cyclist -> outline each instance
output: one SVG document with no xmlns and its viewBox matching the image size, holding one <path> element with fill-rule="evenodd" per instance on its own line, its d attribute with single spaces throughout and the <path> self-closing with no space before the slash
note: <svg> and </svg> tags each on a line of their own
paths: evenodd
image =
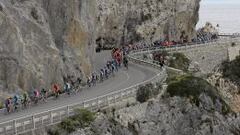
<svg viewBox="0 0 240 135">
<path fill-rule="evenodd" d="M 112 62 L 114 64 L 116 72 L 117 70 L 118 72 L 118 63 L 116 59 L 113 59 Z"/>
<path fill-rule="evenodd" d="M 116 68 L 113 62 L 111 64 L 111 70 L 114 77 L 114 73 Z"/>
<path fill-rule="evenodd" d="M 17 110 L 18 109 L 20 98 L 18 94 L 16 94 L 15 96 L 14 94 L 13 101 L 13 106 L 14 108 L 12 109 Z"/>
<path fill-rule="evenodd" d="M 108 79 L 108 71 L 107 67 L 104 67 L 104 70 L 105 78 Z"/>
<path fill-rule="evenodd" d="M 34 98 L 34 103 L 37 104 L 39 99 L 40 99 L 40 93 L 36 88 L 33 93 L 34 93 L 34 97 L 33 100 Z"/>
<path fill-rule="evenodd" d="M 60 86 L 59 88 L 58 84 L 54 84 L 52 89 L 54 94 L 56 98 L 58 98 L 60 94 Z"/>
<path fill-rule="evenodd" d="M 12 98 L 13 97 L 8 97 L 5 101 L 5 106 L 7 110 L 7 113 L 10 113 L 11 112 Z"/>
<path fill-rule="evenodd" d="M 91 87 L 91 78 L 89 76 L 87 79 L 87 83 L 88 87 Z"/>
<path fill-rule="evenodd" d="M 41 94 L 42 100 L 45 102 L 47 102 L 47 90 L 43 88 L 42 87 Z"/>
<path fill-rule="evenodd" d="M 69 82 L 65 83 L 65 90 L 68 95 L 72 94 L 71 93 L 71 86 Z"/>
<path fill-rule="evenodd" d="M 128 60 L 126 56 L 123 58 L 123 63 L 125 68 L 128 69 Z"/>
<path fill-rule="evenodd" d="M 104 78 L 104 69 L 101 69 L 100 72 L 100 82 L 103 82 Z"/>
<path fill-rule="evenodd" d="M 92 80 L 91 81 L 93 86 L 96 86 L 96 80 L 97 82 L 96 78 L 97 80 L 96 75 L 95 73 L 92 73 L 92 78 L 91 76 Z"/>
<path fill-rule="evenodd" d="M 26 108 L 29 103 L 29 96 L 27 92 L 24 92 L 22 96 L 23 97 L 22 101 L 23 107 L 25 107 Z"/>
</svg>

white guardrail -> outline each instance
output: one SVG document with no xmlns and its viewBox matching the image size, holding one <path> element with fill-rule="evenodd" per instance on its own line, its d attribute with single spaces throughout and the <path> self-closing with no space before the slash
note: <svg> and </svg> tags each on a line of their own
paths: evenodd
<svg viewBox="0 0 240 135">
<path fill-rule="evenodd" d="M 59 123 L 65 118 L 74 114 L 74 109 L 79 108 L 83 108 L 95 111 L 101 108 L 109 106 L 109 105 L 130 97 L 134 97 L 136 96 L 136 92 L 139 86 L 149 83 L 161 82 L 166 79 L 167 75 L 165 72 L 164 68 L 160 73 L 156 74 L 153 78 L 125 89 L 114 92 L 92 99 L 75 104 L 66 106 L 43 112 L 27 116 L 12 120 L 6 122 L 0 123 L 0 134 L 8 135 L 25 133 L 44 127 L 52 125 Z M 129 60 L 136 63 L 143 65 L 150 66 L 158 69 L 162 68 L 158 65 L 150 62 L 145 61 L 129 56 Z"/>
<path fill-rule="evenodd" d="M 225 36 L 236 37 L 240 37 L 240 33 L 219 33 L 219 36 Z"/>
<path fill-rule="evenodd" d="M 109 106 L 109 105 L 130 97 L 134 97 L 136 96 L 136 92 L 139 86 L 149 83 L 161 82 L 166 79 L 167 75 L 165 69 L 152 78 L 148 80 L 130 87 L 128 88 L 111 93 L 92 99 L 75 104 L 62 107 L 31 115 L 8 121 L 1 123 L 0 124 L 0 134 L 4 135 L 8 135 L 25 133 L 44 127 L 52 125 L 54 125 L 61 122 L 64 118 L 68 117 L 74 114 L 74 109 L 79 108 L 83 108 L 95 111 L 101 108 Z M 192 48 L 201 47 L 205 46 L 214 45 L 217 43 L 221 44 L 225 42 L 220 41 L 222 42 L 215 41 L 217 42 L 211 42 L 203 44 L 196 44 L 180 45 L 161 48 L 163 47 L 148 48 L 135 51 L 133 51 L 133 53 L 129 55 L 129 60 L 136 63 L 143 65 L 150 66 L 158 69 L 162 68 L 157 64 L 139 59 L 133 57 L 138 54 L 148 53 L 154 51 L 162 50 L 163 49 L 167 51 L 179 51 L 188 49 Z M 176 69 L 168 68 L 171 70 L 174 70 L 179 71 Z M 234 42 L 233 38 L 232 40 L 231 38 L 231 42 Z M 225 41 L 229 43 L 229 41 Z"/>
<path fill-rule="evenodd" d="M 226 38 L 228 39 L 223 39 L 211 41 L 203 43 L 200 43 L 202 42 L 196 43 L 182 44 L 171 46 L 167 46 L 155 47 L 145 48 L 137 50 L 132 51 L 133 53 L 133 55 L 137 55 L 141 54 L 154 52 L 164 50 L 168 52 L 178 52 L 185 51 L 191 49 L 202 47 L 214 46 L 218 47 L 216 46 L 231 46 L 231 43 L 236 42 L 240 42 L 240 38 Z"/>
</svg>

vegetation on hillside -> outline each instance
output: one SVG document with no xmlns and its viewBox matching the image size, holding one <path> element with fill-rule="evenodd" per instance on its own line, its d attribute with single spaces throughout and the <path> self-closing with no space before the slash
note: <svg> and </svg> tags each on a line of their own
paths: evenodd
<svg viewBox="0 0 240 135">
<path fill-rule="evenodd" d="M 234 82 L 240 86 L 240 56 L 238 56 L 235 60 L 231 61 L 227 61 L 223 62 L 221 70 L 222 70 L 223 77 L 230 79 L 233 83 Z"/>
<path fill-rule="evenodd" d="M 150 84 L 147 84 L 143 86 L 140 87 L 137 92 L 137 98 L 136 96 L 137 101 L 139 101 L 141 103 L 145 102 L 159 94 L 160 88 L 161 90 L 161 85 L 158 85 L 155 89 L 154 86 L 152 83 L 148 83 Z"/>
<path fill-rule="evenodd" d="M 48 134 L 51 135 L 60 135 L 60 133 L 64 132 L 68 134 L 69 134 L 75 131 L 80 128 L 88 127 L 91 123 L 92 122 L 94 121 L 95 117 L 95 113 L 92 112 L 85 109 L 76 109 L 75 111 L 75 115 L 65 119 L 59 124 L 54 128 L 49 130 L 48 129 Z"/>
<path fill-rule="evenodd" d="M 0 101 L 0 109 L 4 108 L 4 106 L 3 102 Z"/>
<path fill-rule="evenodd" d="M 190 60 L 182 53 L 174 53 L 173 52 L 172 57 L 169 61 L 169 67 L 171 67 L 182 70 L 186 72 L 187 72 L 190 64 Z"/>
<path fill-rule="evenodd" d="M 183 53 L 171 53 L 173 54 L 166 52 L 168 51 L 162 50 L 160 51 L 154 52 L 153 55 L 153 59 L 156 61 L 161 62 L 161 58 L 165 59 L 165 60 L 167 59 L 168 66 L 174 68 L 182 70 L 186 72 L 187 72 L 191 62 Z"/>
<path fill-rule="evenodd" d="M 217 92 L 216 88 L 214 87 L 205 80 L 201 78 L 196 77 L 189 75 L 181 75 L 183 76 L 178 76 L 174 78 L 173 77 L 169 83 L 167 90 L 167 93 L 169 93 L 171 97 L 175 96 L 186 97 L 190 99 L 192 103 L 196 104 L 198 107 L 200 103 L 199 98 L 202 93 L 204 93 L 209 96 L 212 100 L 214 102 L 217 100 L 215 99 L 219 99 L 222 104 L 223 104 L 223 108 L 222 112 L 225 113 L 229 112 L 229 108 L 219 95 Z"/>
</svg>

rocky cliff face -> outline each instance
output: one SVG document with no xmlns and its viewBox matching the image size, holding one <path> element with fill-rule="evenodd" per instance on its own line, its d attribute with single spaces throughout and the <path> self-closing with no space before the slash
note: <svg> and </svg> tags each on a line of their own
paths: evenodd
<svg viewBox="0 0 240 135">
<path fill-rule="evenodd" d="M 194 29 L 198 19 L 199 0 L 140 0 L 125 0 L 121 1 L 117 0 L 28 0 L 0 0 L 0 85 L 2 90 L 14 92 L 17 90 L 29 90 L 33 88 L 40 88 L 40 86 L 48 88 L 54 82 L 63 83 L 63 76 L 72 75 L 83 78 L 86 75 L 91 72 L 92 62 L 94 59 L 94 49 L 96 45 L 120 45 L 141 40 L 151 41 L 167 37 L 171 40 L 178 40 L 182 35 L 191 39 L 195 32 Z"/>
<path fill-rule="evenodd" d="M 98 37 L 97 42 L 98 44 L 113 45 L 120 45 L 130 43 L 137 41 L 142 40 L 149 42 L 161 39 L 166 39 L 178 41 L 181 36 L 186 38 L 191 39 L 195 32 L 195 26 L 198 21 L 199 0 L 135 0 L 97 0 L 98 8 L 97 22 L 98 26 Z"/>
<path fill-rule="evenodd" d="M 33 0 L 2 0 L 0 3 L 0 29 L 1 33 L 0 40 L 0 73 L 0 84 L 2 89 L 14 92 L 16 90 L 29 90 L 33 88 L 40 88 L 39 86 L 48 88 L 53 83 L 63 83 L 63 76 L 72 75 L 78 77 L 82 77 L 90 72 L 91 68 L 91 62 L 94 52 L 94 33 L 95 11 L 90 9 L 91 6 L 94 10 L 95 2 L 86 1 L 44 0 L 39 1 Z"/>
<path fill-rule="evenodd" d="M 221 112 L 221 104 L 217 103 L 218 102 L 214 103 L 210 97 L 204 94 L 202 94 L 199 98 L 201 101 L 200 107 L 190 103 L 186 98 L 177 97 L 158 99 L 154 99 L 146 103 L 133 106 L 121 109 L 116 111 L 112 114 L 108 115 L 104 114 L 100 114 L 91 126 L 91 130 L 87 129 L 74 133 L 73 135 L 92 135 L 96 134 L 101 135 L 210 135 L 237 135 L 240 133 L 239 130 L 240 119 L 239 115 L 223 115 Z"/>
</svg>

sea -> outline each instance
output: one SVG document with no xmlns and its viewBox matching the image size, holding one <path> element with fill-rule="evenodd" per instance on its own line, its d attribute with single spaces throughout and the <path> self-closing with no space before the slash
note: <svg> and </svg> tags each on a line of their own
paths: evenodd
<svg viewBox="0 0 240 135">
<path fill-rule="evenodd" d="M 227 0 L 221 0 L 214 2 L 214 0 L 202 0 L 200 9 L 199 13 L 200 15 L 200 19 L 197 25 L 197 29 L 205 25 L 206 23 L 207 22 L 211 22 L 215 27 L 218 23 L 220 27 L 219 28 L 221 33 L 240 33 L 240 0 L 236 1 L 236 0 Z"/>
</svg>

